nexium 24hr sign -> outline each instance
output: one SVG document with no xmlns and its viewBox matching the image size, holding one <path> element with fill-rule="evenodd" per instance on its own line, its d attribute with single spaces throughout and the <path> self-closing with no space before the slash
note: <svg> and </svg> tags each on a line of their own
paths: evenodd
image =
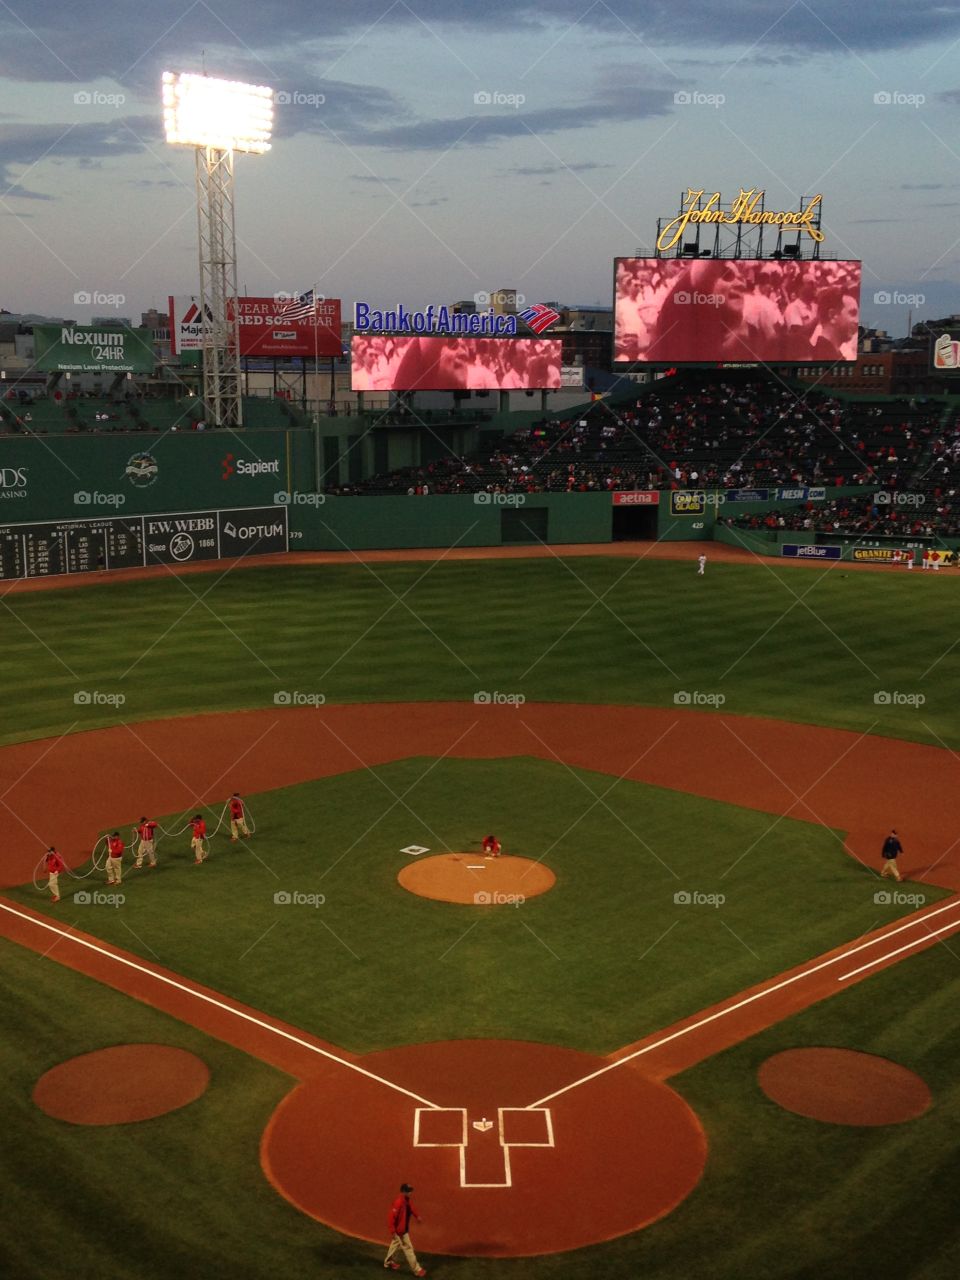
<svg viewBox="0 0 960 1280">
<path fill-rule="evenodd" d="M 41 371 L 91 373 L 153 373 L 155 360 L 151 332 L 147 328 L 52 325 L 35 325 L 34 330 L 35 367 Z"/>
</svg>

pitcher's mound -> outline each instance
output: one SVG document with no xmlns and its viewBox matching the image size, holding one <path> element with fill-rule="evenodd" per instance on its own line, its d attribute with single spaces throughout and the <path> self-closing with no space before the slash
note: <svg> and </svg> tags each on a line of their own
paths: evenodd
<svg viewBox="0 0 960 1280">
<path fill-rule="evenodd" d="M 486 858 L 478 854 L 452 853 L 434 856 L 405 865 L 397 877 L 402 887 L 413 893 L 433 900 L 481 906 L 498 905 L 512 905 L 546 892 L 555 884 L 556 878 L 553 872 L 541 862 L 514 856 Z"/>
<path fill-rule="evenodd" d="M 134 1122 L 154 1118 L 184 1106 L 201 1096 L 209 1083 L 209 1068 L 193 1053 L 171 1046 L 156 1044 L 124 1044 L 87 1053 L 64 1061 L 41 1076 L 33 1090 L 33 1102 L 49 1116 L 75 1124 L 110 1125 Z"/>
<path fill-rule="evenodd" d="M 904 1122 L 922 1115 L 931 1104 L 931 1092 L 923 1079 L 910 1070 L 883 1057 L 842 1048 L 811 1047 L 780 1052 L 767 1059 L 759 1068 L 758 1081 L 765 1094 L 785 1109 L 809 1118 L 836 1124 L 875 1126 Z"/>
</svg>

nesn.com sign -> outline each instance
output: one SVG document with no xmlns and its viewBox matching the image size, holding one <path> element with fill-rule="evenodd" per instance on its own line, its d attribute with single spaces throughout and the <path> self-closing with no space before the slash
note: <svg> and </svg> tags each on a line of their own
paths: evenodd
<svg viewBox="0 0 960 1280">
<path fill-rule="evenodd" d="M 354 330 L 359 333 L 432 334 L 486 336 L 517 336 L 517 316 L 496 314 L 492 307 L 482 312 L 466 313 L 454 311 L 448 306 L 431 304 L 421 310 L 410 310 L 400 304 L 389 310 L 376 309 L 363 302 L 355 302 Z"/>
</svg>

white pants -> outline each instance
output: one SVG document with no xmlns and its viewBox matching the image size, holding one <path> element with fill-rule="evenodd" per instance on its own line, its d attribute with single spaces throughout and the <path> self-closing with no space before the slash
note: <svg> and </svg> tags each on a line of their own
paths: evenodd
<svg viewBox="0 0 960 1280">
<path fill-rule="evenodd" d="M 408 1232 L 401 1236 L 395 1233 L 392 1237 L 384 1263 L 385 1265 L 394 1259 L 395 1255 L 402 1252 L 412 1272 L 416 1273 L 420 1267 Z"/>
<path fill-rule="evenodd" d="M 156 862 L 155 841 L 149 841 L 141 840 L 137 850 L 137 854 L 136 867 L 140 868 L 143 864 L 144 857 L 148 858 L 150 865 L 156 866 Z"/>
</svg>

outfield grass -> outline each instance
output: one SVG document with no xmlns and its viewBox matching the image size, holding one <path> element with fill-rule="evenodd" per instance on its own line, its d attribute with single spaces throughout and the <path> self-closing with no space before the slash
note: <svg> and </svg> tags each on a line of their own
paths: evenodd
<svg viewBox="0 0 960 1280">
<path fill-rule="evenodd" d="M 162 841 L 159 870 L 125 871 L 123 906 L 52 904 L 28 888 L 13 896 L 62 920 L 356 1052 L 421 1041 L 480 1036 L 528 1039 L 607 1053 L 912 910 L 875 904 L 878 880 L 843 852 L 841 835 L 826 828 L 629 781 L 567 768 L 550 762 L 521 758 L 491 761 L 409 760 L 250 797 L 259 830 L 246 850 L 219 835 L 206 866 L 192 866 L 187 836 Z M 553 890 L 522 905 L 481 908 L 433 902 L 412 895 L 395 882 L 406 844 L 473 852 L 488 829 L 509 833 L 508 851 L 543 859 L 559 877 Z M 322 906 L 275 903 L 277 892 L 325 896 Z M 719 905 L 674 902 L 678 891 L 726 899 Z M 394 991 L 400 975 L 411 983 L 411 999 L 397 1003 Z M 914 885 L 931 902 L 946 891 Z"/>
<path fill-rule="evenodd" d="M 955 1014 L 960 992 L 956 958 L 943 947 L 935 947 L 676 1077 L 672 1084 L 694 1105 L 707 1131 L 711 1152 L 702 1183 L 674 1213 L 645 1231 L 583 1252 L 522 1261 L 424 1259 L 432 1274 L 464 1280 L 562 1280 L 583 1273 L 610 1280 L 769 1277 L 790 1280 L 948 1280 L 960 1269 L 960 1235 L 955 1194 L 960 1172 L 956 1134 L 960 1129 L 960 1031 Z M 0 1057 L 6 1090 L 0 1271 L 21 1280 L 79 1277 L 83 1280 L 168 1280 L 175 1275 L 244 1280 L 279 1274 L 294 1280 L 336 1280 L 373 1273 L 382 1255 L 374 1246 L 339 1236 L 295 1211 L 269 1187 L 257 1164 L 261 1128 L 291 1082 L 279 1073 L 107 988 L 2 941 L 0 959 L 10 984 L 0 1008 Z M 212 1066 L 211 1087 L 201 1099 L 179 1112 L 138 1125 L 90 1129 L 53 1120 L 34 1109 L 29 1096 L 36 1078 L 63 1058 L 125 1040 L 171 1043 L 196 1052 Z M 886 1055 L 923 1074 L 934 1094 L 934 1108 L 918 1121 L 876 1129 L 845 1128 L 802 1119 L 771 1104 L 756 1086 L 755 1070 L 768 1055 L 788 1047 L 819 1044 L 843 1045 Z M 421 1211 L 429 1212 L 429 1188 L 423 1188 Z"/>
<path fill-rule="evenodd" d="M 321 692 L 331 701 L 468 699 L 479 690 L 521 691 L 528 699 L 671 705 L 678 690 L 723 693 L 727 712 L 807 721 L 959 746 L 960 650 L 956 618 L 957 584 L 945 575 L 898 575 L 715 564 L 701 580 L 686 562 L 581 559 L 239 569 L 225 576 L 170 577 L 5 598 L 1 673 L 7 697 L 1 742 L 165 715 L 271 705 L 278 689 Z M 125 695 L 123 708 L 74 705 L 77 690 Z M 874 704 L 877 691 L 923 693 L 925 706 Z"/>
</svg>

